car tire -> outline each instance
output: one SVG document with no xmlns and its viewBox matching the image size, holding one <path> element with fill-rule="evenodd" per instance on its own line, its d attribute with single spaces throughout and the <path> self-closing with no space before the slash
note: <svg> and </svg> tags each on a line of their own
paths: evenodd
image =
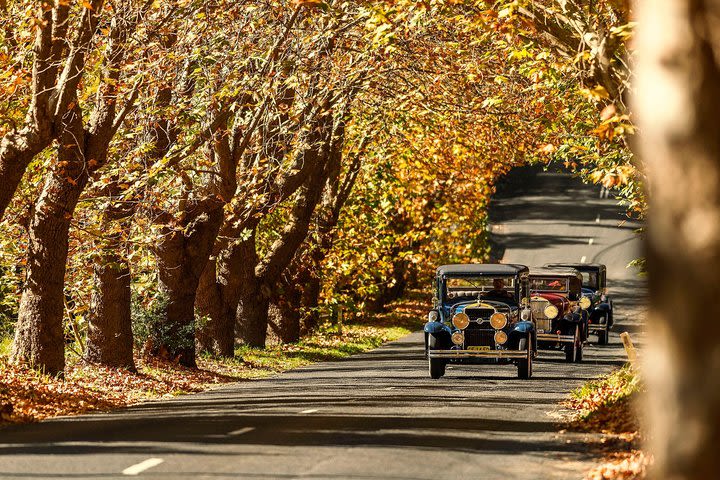
<svg viewBox="0 0 720 480">
<path fill-rule="evenodd" d="M 429 366 L 429 374 L 432 379 L 438 379 L 445 375 L 446 363 L 445 359 L 432 358 L 428 358 Z"/>
<path fill-rule="evenodd" d="M 428 343 L 429 339 L 428 338 L 429 335 L 426 331 L 424 334 L 424 358 L 427 359 L 428 357 Z"/>
<path fill-rule="evenodd" d="M 523 350 L 528 349 L 528 353 L 527 358 L 519 360 L 517 367 L 518 367 L 518 378 L 523 379 L 529 379 L 532 377 L 533 357 L 532 352 L 530 348 L 531 343 L 530 340 L 530 334 L 528 334 L 528 338 L 523 338 L 519 340 L 518 350 Z"/>
<path fill-rule="evenodd" d="M 567 363 L 572 363 L 576 362 L 579 340 L 579 326 L 576 326 L 574 337 L 574 341 L 570 344 L 566 344 L 564 347 L 565 355 L 565 359 Z"/>
<path fill-rule="evenodd" d="M 607 329 L 605 330 L 598 331 L 598 344 L 601 345 L 607 345 L 608 343 L 609 337 L 609 333 Z"/>
</svg>

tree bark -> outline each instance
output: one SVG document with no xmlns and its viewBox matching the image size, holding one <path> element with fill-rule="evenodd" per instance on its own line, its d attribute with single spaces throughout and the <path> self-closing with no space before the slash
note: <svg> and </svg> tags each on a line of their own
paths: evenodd
<svg viewBox="0 0 720 480">
<path fill-rule="evenodd" d="M 158 259 L 159 285 L 160 290 L 167 298 L 167 309 L 155 337 L 159 342 L 151 351 L 156 355 L 164 352 L 184 366 L 196 367 L 195 342 L 195 299 L 201 275 L 206 266 L 215 240 L 223 220 L 223 202 L 217 199 L 205 198 L 189 209 L 178 227 L 167 226 L 156 251 Z"/>
<path fill-rule="evenodd" d="M 35 211 L 29 227 L 28 264 L 26 281 L 20 303 L 17 325 L 12 354 L 12 361 L 17 364 L 25 364 L 53 375 L 62 374 L 65 365 L 63 329 L 64 307 L 64 280 L 68 250 L 68 235 L 71 218 L 80 195 L 88 180 L 88 172 L 85 166 L 84 155 L 85 137 L 80 110 L 76 106 L 67 116 L 58 154 L 58 164 L 65 167 L 57 167 L 50 173 L 35 207 Z"/>
<path fill-rule="evenodd" d="M 115 250 L 121 248 L 118 242 L 111 242 L 99 256 L 94 267 L 94 281 L 96 290 L 92 293 L 90 312 L 88 323 L 88 334 L 86 350 L 86 357 L 89 361 L 113 368 L 125 368 L 131 371 L 136 371 L 133 355 L 133 339 L 131 315 L 131 276 L 126 257 Z"/>
<path fill-rule="evenodd" d="M 651 450 L 655 455 L 654 477 L 681 480 L 715 478 L 720 467 L 717 446 L 720 441 L 720 353 L 718 345 L 720 334 L 720 305 L 717 301 L 717 280 L 720 269 L 720 124 L 716 121 L 720 107 L 720 5 L 716 2 L 663 0 L 639 3 L 638 79 L 635 109 L 638 113 L 642 159 L 647 166 L 651 192 L 646 244 L 647 265 L 649 274 L 649 339 L 646 350 L 644 375 L 648 384 L 646 408 Z"/>
</svg>

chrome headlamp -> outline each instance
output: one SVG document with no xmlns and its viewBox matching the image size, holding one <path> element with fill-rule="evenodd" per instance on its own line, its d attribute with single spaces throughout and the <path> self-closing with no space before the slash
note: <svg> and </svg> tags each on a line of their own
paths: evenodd
<svg viewBox="0 0 720 480">
<path fill-rule="evenodd" d="M 496 332 L 494 336 L 494 341 L 498 344 L 502 344 L 506 343 L 508 339 L 507 335 L 504 331 L 500 330 Z"/>
<path fill-rule="evenodd" d="M 439 317 L 439 315 L 437 311 L 435 310 L 431 310 L 428 314 L 428 319 L 430 322 L 434 322 L 438 321 Z"/>
<path fill-rule="evenodd" d="M 584 296 L 580 299 L 579 304 L 582 309 L 586 309 L 590 307 L 591 303 L 591 302 L 590 298 Z"/>
<path fill-rule="evenodd" d="M 544 315 L 549 319 L 553 319 L 557 316 L 559 312 L 557 307 L 555 305 L 549 304 L 544 309 Z"/>
<path fill-rule="evenodd" d="M 497 330 L 501 329 L 507 325 L 507 318 L 505 314 L 498 312 L 495 313 L 490 316 L 490 322 L 491 326 Z"/>
<path fill-rule="evenodd" d="M 462 331 L 457 331 L 452 334 L 451 338 L 452 342 L 456 345 L 462 345 L 464 342 L 464 335 Z"/>
<path fill-rule="evenodd" d="M 457 328 L 461 330 L 466 329 L 469 324 L 470 320 L 467 314 L 461 312 L 454 315 L 452 319 L 452 324 Z"/>
<path fill-rule="evenodd" d="M 531 317 L 531 311 L 529 308 L 525 308 L 521 310 L 520 315 L 520 320 L 523 321 L 530 321 Z"/>
</svg>

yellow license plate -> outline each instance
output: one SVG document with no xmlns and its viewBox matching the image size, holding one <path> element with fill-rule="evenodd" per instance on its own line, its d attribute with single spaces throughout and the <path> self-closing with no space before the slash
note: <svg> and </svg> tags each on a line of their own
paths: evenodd
<svg viewBox="0 0 720 480">
<path fill-rule="evenodd" d="M 468 346 L 468 350 L 485 351 L 489 351 L 491 347 L 487 346 Z"/>
</svg>

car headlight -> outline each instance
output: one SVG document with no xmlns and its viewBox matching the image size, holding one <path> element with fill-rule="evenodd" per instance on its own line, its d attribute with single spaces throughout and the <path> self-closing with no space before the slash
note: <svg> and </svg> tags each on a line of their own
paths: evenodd
<svg viewBox="0 0 720 480">
<path fill-rule="evenodd" d="M 503 313 L 497 312 L 492 314 L 490 318 L 490 322 L 492 327 L 496 329 L 501 329 L 507 325 L 507 317 Z"/>
<path fill-rule="evenodd" d="M 506 343 L 508 338 L 506 333 L 503 331 L 499 330 L 498 332 L 497 330 L 494 336 L 494 339 L 497 344 L 502 344 Z"/>
<path fill-rule="evenodd" d="M 520 316 L 521 321 L 530 321 L 531 317 L 531 310 L 528 308 L 526 308 L 521 311 Z"/>
<path fill-rule="evenodd" d="M 461 330 L 466 329 L 469 324 L 470 320 L 467 314 L 460 312 L 453 316 L 452 320 L 452 324 L 457 328 Z"/>
<path fill-rule="evenodd" d="M 559 312 L 557 307 L 555 305 L 549 304 L 544 309 L 544 315 L 549 319 L 553 319 L 557 316 Z"/>
<path fill-rule="evenodd" d="M 435 322 L 439 319 L 439 315 L 437 311 L 435 310 L 431 310 L 428 314 L 428 320 L 431 322 Z"/>
<path fill-rule="evenodd" d="M 456 345 L 462 345 L 464 342 L 464 335 L 462 331 L 457 331 L 452 334 L 451 338 L 452 342 Z"/>
<path fill-rule="evenodd" d="M 586 309 L 590 307 L 591 303 L 591 300 L 587 297 L 582 297 L 579 302 L 580 306 L 582 309 Z"/>
</svg>

